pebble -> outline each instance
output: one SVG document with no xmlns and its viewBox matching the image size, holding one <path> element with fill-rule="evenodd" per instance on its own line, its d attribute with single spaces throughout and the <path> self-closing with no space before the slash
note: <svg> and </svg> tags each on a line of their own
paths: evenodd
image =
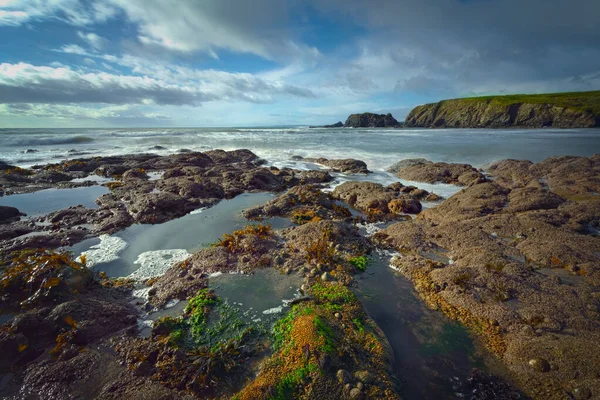
<svg viewBox="0 0 600 400">
<path fill-rule="evenodd" d="M 362 391 L 364 388 L 364 384 L 362 382 L 358 382 L 356 386 L 358 389 Z"/>
<path fill-rule="evenodd" d="M 362 399 L 363 397 L 361 390 L 357 388 L 354 388 L 350 390 L 350 398 L 353 399 Z"/>
<path fill-rule="evenodd" d="M 343 316 L 339 313 L 337 311 L 334 315 L 336 319 L 341 319 L 342 317 Z"/>
<path fill-rule="evenodd" d="M 365 370 L 366 371 L 358 371 L 354 374 L 356 378 L 360 381 L 365 384 L 369 383 L 371 381 L 371 377 L 369 372 Z"/>
<path fill-rule="evenodd" d="M 348 383 L 352 380 L 352 376 L 351 375 L 348 371 L 341 369 L 339 370 L 338 370 L 336 375 L 339 382 L 343 384 L 347 384 Z"/>
<path fill-rule="evenodd" d="M 550 366 L 548 362 L 544 359 L 540 358 L 538 359 L 532 359 L 529 361 L 529 365 L 534 369 L 539 372 L 547 372 L 550 370 Z"/>
<path fill-rule="evenodd" d="M 321 280 L 326 282 L 329 281 L 333 281 L 334 279 L 329 272 L 322 273 Z"/>
<path fill-rule="evenodd" d="M 582 388 L 575 388 L 572 393 L 575 400 L 586 400 L 591 398 L 592 396 L 591 390 L 588 388 L 584 387 Z"/>
</svg>

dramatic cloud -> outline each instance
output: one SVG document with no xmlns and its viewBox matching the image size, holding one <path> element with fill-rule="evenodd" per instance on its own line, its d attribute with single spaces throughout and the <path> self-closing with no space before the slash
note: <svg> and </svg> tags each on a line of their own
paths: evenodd
<svg viewBox="0 0 600 400">
<path fill-rule="evenodd" d="M 592 0 L 485 0 L 177 0 L 0 0 L 0 31 L 12 35 L 5 45 L 6 55 L 0 57 L 0 104 L 36 104 L 36 116 L 43 119 L 42 105 L 81 106 L 87 114 L 100 105 L 130 106 L 127 111 L 171 115 L 182 124 L 194 120 L 190 113 L 178 110 L 178 106 L 204 106 L 203 111 L 221 115 L 202 117 L 217 123 L 224 114 L 229 122 L 270 121 L 318 123 L 314 118 L 343 119 L 348 112 L 393 110 L 399 119 L 415 104 L 468 95 L 586 90 L 600 90 L 600 26 L 597 21 L 600 2 Z M 60 115 L 69 115 L 65 108 Z"/>
<path fill-rule="evenodd" d="M 203 1 L 187 0 L 179 0 L 174 7 L 172 3 L 159 0 L 113 0 L 114 4 L 123 9 L 129 19 L 139 24 L 139 39 L 143 44 L 157 45 L 168 49 L 187 53 L 191 52 L 204 51 L 216 57 L 215 49 L 225 49 L 236 52 L 255 54 L 268 59 L 278 59 L 304 57 L 313 58 L 320 56 L 317 49 L 295 41 L 289 29 L 290 6 L 288 2 L 269 0 L 240 1 L 234 0 L 207 0 Z"/>
<path fill-rule="evenodd" d="M 199 105 L 203 102 L 219 100 L 241 100 L 259 103 L 272 101 L 277 95 L 285 95 L 305 97 L 313 96 L 311 91 L 277 82 L 270 82 L 245 74 L 232 74 L 215 71 L 198 71 L 196 85 L 171 83 L 146 76 L 119 75 L 106 73 L 86 73 L 73 70 L 67 67 L 55 67 L 35 66 L 23 63 L 16 64 L 0 63 L 0 103 L 95 103 L 118 104 Z"/>
</svg>

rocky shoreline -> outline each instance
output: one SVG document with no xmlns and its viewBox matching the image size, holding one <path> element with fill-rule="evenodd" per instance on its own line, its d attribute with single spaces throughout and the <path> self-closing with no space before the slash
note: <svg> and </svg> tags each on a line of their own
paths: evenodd
<svg viewBox="0 0 600 400">
<path fill-rule="evenodd" d="M 410 280 L 425 303 L 472 329 L 503 362 L 526 395 L 539 399 L 592 398 L 599 395 L 597 341 L 600 337 L 600 293 L 597 289 L 600 215 L 600 157 L 555 157 L 536 164 L 527 161 L 505 160 L 480 171 L 468 165 L 435 163 L 424 160 L 403 161 L 392 168 L 399 178 L 431 183 L 442 182 L 465 187 L 444 201 L 435 194 L 399 182 L 386 186 L 369 182 L 346 182 L 329 192 L 321 190 L 334 179 L 328 171 L 303 171 L 270 167 L 248 150 L 177 154 L 169 156 L 141 155 L 84 159 L 26 169 L 0 165 L 0 185 L 6 194 L 94 184 L 70 181 L 93 176 L 105 176 L 110 192 L 97 199 L 98 208 L 72 207 L 33 219 L 23 219 L 18 210 L 0 206 L 1 263 L 4 272 L 0 281 L 0 348 L 2 352 L 0 395 L 7 397 L 86 398 L 265 398 L 400 398 L 391 363 L 393 352 L 387 339 L 353 292 L 357 278 L 367 267 L 368 255 L 377 248 L 398 251 L 392 265 Z M 158 275 L 142 281 L 108 278 L 85 267 L 86 260 L 59 251 L 60 247 L 121 230 L 133 224 L 159 224 L 246 192 L 274 192 L 278 195 L 266 204 L 244 211 L 249 226 L 233 232 Z M 249 273 L 267 268 L 303 278 L 302 294 L 284 317 L 270 329 L 234 316 L 209 286 L 212 275 L 232 272 Z M 480 372 L 473 375 L 473 399 L 515 398 L 517 391 L 497 378 Z M 180 315 L 156 320 L 149 337 L 140 336 L 139 317 L 145 310 L 160 309 L 180 301 L 188 305 Z M 368 174 L 367 165 L 357 160 L 309 159 L 334 171 Z M 369 238 L 360 234 L 356 223 L 387 221 L 387 227 Z M 294 226 L 276 231 L 262 222 L 274 217 L 289 219 Z M 149 298 L 134 298 L 133 291 L 143 287 Z M 437 206 L 424 210 L 421 201 L 436 202 Z M 217 325 L 208 322 L 220 315 Z"/>
</svg>

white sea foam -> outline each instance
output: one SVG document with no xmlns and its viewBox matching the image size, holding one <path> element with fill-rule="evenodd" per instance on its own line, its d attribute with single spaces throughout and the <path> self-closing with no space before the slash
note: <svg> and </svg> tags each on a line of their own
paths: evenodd
<svg viewBox="0 0 600 400">
<path fill-rule="evenodd" d="M 189 214 L 192 215 L 200 214 L 208 208 L 206 207 L 201 207 L 203 208 L 199 208 L 190 212 Z"/>
<path fill-rule="evenodd" d="M 140 264 L 140 268 L 128 276 L 130 278 L 139 281 L 145 280 L 163 275 L 173 264 L 184 261 L 186 259 L 191 255 L 187 250 L 179 249 L 173 249 L 171 250 L 161 250 L 151 251 L 140 254 L 134 262 L 134 264 Z"/>
<path fill-rule="evenodd" d="M 99 237 L 100 243 L 90 247 L 90 249 L 82 253 L 78 259 L 85 254 L 86 260 L 86 264 L 88 267 L 92 267 L 98 264 L 111 262 L 117 260 L 121 252 L 127 248 L 128 244 L 126 241 L 119 237 L 104 234 Z"/>
<path fill-rule="evenodd" d="M 172 299 L 165 305 L 165 309 L 169 309 L 175 307 L 181 301 L 178 299 Z"/>
<path fill-rule="evenodd" d="M 263 311 L 262 314 L 266 315 L 277 314 L 282 312 L 283 310 L 283 306 L 279 306 L 277 307 L 271 308 Z"/>
</svg>

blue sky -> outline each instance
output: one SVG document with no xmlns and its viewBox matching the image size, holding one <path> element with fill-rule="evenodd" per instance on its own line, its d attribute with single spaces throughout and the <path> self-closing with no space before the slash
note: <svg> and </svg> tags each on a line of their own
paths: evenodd
<svg viewBox="0 0 600 400">
<path fill-rule="evenodd" d="M 183 0 L 0 0 L 0 127 L 221 126 L 294 125 L 333 123 L 356 111 L 391 112 L 401 121 L 414 105 L 462 96 L 509 93 L 532 93 L 600 89 L 600 27 L 596 17 L 600 11 L 600 2 L 593 0 L 554 0 L 551 5 L 543 0 Z"/>
</svg>

